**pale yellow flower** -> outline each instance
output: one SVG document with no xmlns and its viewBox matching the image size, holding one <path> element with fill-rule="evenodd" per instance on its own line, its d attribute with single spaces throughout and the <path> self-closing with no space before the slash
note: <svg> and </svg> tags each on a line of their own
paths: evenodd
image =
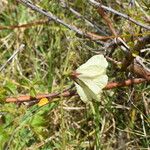
<svg viewBox="0 0 150 150">
<path fill-rule="evenodd" d="M 100 101 L 100 96 L 102 92 L 102 89 L 106 86 L 108 81 L 108 77 L 106 74 L 106 69 L 108 65 L 108 64 L 104 56 L 102 55 L 96 55 L 92 57 L 84 64 L 83 64 L 77 69 L 75 73 L 76 73 L 75 84 L 77 91 L 77 92 L 82 100 L 85 102 L 92 101 L 90 100 L 95 100 Z"/>
</svg>

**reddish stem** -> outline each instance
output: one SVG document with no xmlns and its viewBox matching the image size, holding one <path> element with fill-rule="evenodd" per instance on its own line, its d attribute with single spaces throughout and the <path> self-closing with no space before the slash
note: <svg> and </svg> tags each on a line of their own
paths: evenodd
<svg viewBox="0 0 150 150">
<path fill-rule="evenodd" d="M 59 98 L 60 96 L 64 97 L 68 97 L 73 96 L 77 94 L 75 90 L 73 90 L 67 89 L 69 90 L 64 90 L 64 91 L 61 96 L 61 93 L 56 93 L 44 94 L 40 94 L 35 97 L 32 97 L 28 95 L 25 95 L 17 97 L 11 97 L 6 99 L 6 102 L 22 102 L 35 100 L 39 100 L 43 98 L 50 98 L 48 99 Z M 137 84 L 147 81 L 146 79 L 141 78 L 138 78 L 134 79 L 129 79 L 122 82 L 109 82 L 104 89 L 105 90 L 113 89 L 114 88 L 128 86 L 133 84 Z"/>
</svg>

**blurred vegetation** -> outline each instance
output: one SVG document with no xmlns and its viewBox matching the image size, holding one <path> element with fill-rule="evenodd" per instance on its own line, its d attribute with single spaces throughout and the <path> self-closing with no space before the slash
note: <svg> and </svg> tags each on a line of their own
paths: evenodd
<svg viewBox="0 0 150 150">
<path fill-rule="evenodd" d="M 74 32 L 65 27 L 51 20 L 43 24 L 21 28 L 7 29 L 0 30 L 0 64 L 1 66 L 11 57 L 14 52 L 21 44 L 25 44 L 25 47 L 0 73 L 0 149 L 23 150 L 40 149 L 44 150 L 61 149 L 71 150 L 76 149 L 109 149 L 150 149 L 150 113 L 146 112 L 150 104 L 150 85 L 146 83 L 104 91 L 100 103 L 94 102 L 96 113 L 94 114 L 89 106 L 83 103 L 77 95 L 70 98 L 58 98 L 53 102 L 41 107 L 36 104 L 34 106 L 28 107 L 26 104 L 10 103 L 5 102 L 6 97 L 17 96 L 24 94 L 28 94 L 33 96 L 39 93 L 46 93 L 59 92 L 66 88 L 70 87 L 74 81 L 64 75 L 75 69 L 96 53 L 106 54 L 107 49 L 103 49 L 103 41 L 100 43 L 78 35 Z M 20 3 L 14 0 L 1 0 L 0 5 L 2 9 L 0 11 L 0 27 L 5 26 L 20 25 L 47 19 L 42 15 L 24 6 Z M 62 1 L 56 0 L 33 0 L 35 4 L 54 14 L 69 24 L 73 25 L 85 31 L 99 33 L 82 19 L 77 17 L 66 8 L 62 7 Z M 129 15 L 136 20 L 147 24 L 143 11 L 150 16 L 150 4 L 148 0 L 136 1 L 140 6 L 135 5 L 129 8 L 129 1 L 106 0 L 102 3 L 121 12 Z M 117 31 L 123 38 L 130 47 L 133 47 L 138 37 L 133 35 L 140 34 L 141 37 L 147 34 L 146 30 L 114 14 L 108 13 Z M 94 22 L 103 30 L 104 34 L 111 36 L 111 32 L 103 19 L 98 14 L 95 8 L 85 0 L 67 1 L 68 5 L 93 22 Z M 109 62 L 108 72 L 109 81 L 121 81 L 130 78 L 129 72 L 117 72 L 116 68 Z M 113 58 L 119 62 L 125 56 L 119 46 L 113 54 Z M 149 61 L 148 51 L 142 57 Z"/>
</svg>

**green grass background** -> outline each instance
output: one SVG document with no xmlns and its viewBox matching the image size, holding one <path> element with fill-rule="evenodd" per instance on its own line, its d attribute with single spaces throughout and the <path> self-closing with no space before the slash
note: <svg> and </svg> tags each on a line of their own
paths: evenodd
<svg viewBox="0 0 150 150">
<path fill-rule="evenodd" d="M 7 60 L 21 44 L 25 44 L 25 48 L 0 72 L 0 113 L 1 117 L 0 130 L 0 149 L 23 150 L 39 149 L 44 150 L 62 149 L 63 150 L 85 150 L 102 149 L 106 150 L 117 149 L 150 149 L 150 117 L 146 110 L 149 109 L 148 103 L 150 86 L 146 83 L 124 88 L 119 88 L 103 92 L 101 102 L 94 102 L 95 114 L 90 107 L 83 103 L 77 95 L 70 98 L 58 98 L 53 102 L 40 108 L 36 105 L 28 108 L 25 103 L 21 105 L 5 102 L 6 97 L 17 96 L 23 94 L 34 95 L 41 93 L 61 92 L 62 90 L 71 86 L 74 82 L 65 75 L 74 70 L 97 52 L 104 53 L 108 50 L 103 50 L 101 45 L 84 37 L 79 36 L 65 27 L 56 23 L 52 20 L 47 23 L 25 28 L 6 29 L 0 30 L 0 65 L 2 66 Z M 14 0 L 2 0 L 0 3 L 0 26 L 7 26 L 25 24 L 48 18 L 26 7 Z M 68 23 L 76 26 L 86 31 L 95 32 L 95 30 L 84 21 L 71 13 L 60 5 L 60 1 L 54 0 L 35 0 L 34 2 L 41 7 L 51 12 Z M 85 0 L 77 0 L 73 1 L 68 1 L 69 6 L 73 8 L 103 28 L 107 34 L 111 35 L 109 30 L 104 21 L 97 13 L 93 6 Z M 114 15 L 110 14 L 110 16 L 114 22 L 116 28 L 120 34 L 125 35 L 128 45 L 132 47 L 136 38 L 132 38 L 132 34 L 139 33 L 140 28 Z M 129 14 L 140 22 L 143 15 L 139 8 L 130 9 L 128 6 L 128 1 L 122 1 L 122 5 L 127 9 L 122 10 L 116 2 L 111 0 L 103 3 L 109 5 L 122 12 Z M 116 72 L 113 65 L 109 63 L 108 71 L 109 81 L 122 81 L 130 77 L 125 73 Z M 121 60 L 125 56 L 118 47 L 113 56 L 117 61 Z M 150 12 L 146 3 L 142 1 L 138 1 L 143 7 L 146 13 Z M 145 34 L 144 30 L 140 31 Z M 148 59 L 147 55 L 144 59 Z"/>
</svg>

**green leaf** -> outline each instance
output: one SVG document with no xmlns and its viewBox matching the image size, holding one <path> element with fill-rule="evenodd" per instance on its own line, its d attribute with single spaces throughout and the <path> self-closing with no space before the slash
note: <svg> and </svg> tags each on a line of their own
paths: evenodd
<svg viewBox="0 0 150 150">
<path fill-rule="evenodd" d="M 31 87 L 30 90 L 30 96 L 35 97 L 36 95 L 36 91 L 34 87 Z"/>
<path fill-rule="evenodd" d="M 16 90 L 17 90 L 17 86 L 11 82 L 7 81 L 4 87 L 4 88 L 13 94 L 15 94 Z"/>
<path fill-rule="evenodd" d="M 3 149 L 4 147 L 5 142 L 6 142 L 9 136 L 2 126 L 0 126 L 0 149 Z"/>
<path fill-rule="evenodd" d="M 35 127 L 44 126 L 45 124 L 45 120 L 41 115 L 37 115 L 35 116 L 34 116 L 31 122 L 31 126 Z"/>
</svg>

